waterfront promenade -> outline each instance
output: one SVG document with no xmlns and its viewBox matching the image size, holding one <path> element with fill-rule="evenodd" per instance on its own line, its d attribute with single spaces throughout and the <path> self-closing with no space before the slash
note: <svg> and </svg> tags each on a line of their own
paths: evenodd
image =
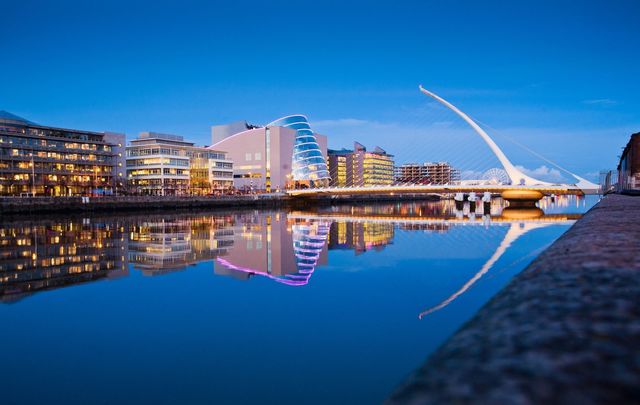
<svg viewBox="0 0 640 405">
<path fill-rule="evenodd" d="M 478 312 L 475 316 L 428 358 L 425 364 L 411 375 L 390 397 L 388 403 L 637 403 L 640 399 L 640 309 L 638 302 L 640 289 L 640 198 L 611 194 L 601 201 Z"/>
</svg>

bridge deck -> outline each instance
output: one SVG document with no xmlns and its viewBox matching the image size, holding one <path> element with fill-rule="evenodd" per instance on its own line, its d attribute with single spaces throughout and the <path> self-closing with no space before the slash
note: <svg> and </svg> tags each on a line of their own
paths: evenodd
<svg viewBox="0 0 640 405">
<path fill-rule="evenodd" d="M 479 193 L 487 192 L 496 193 L 501 193 L 508 190 L 534 191 L 538 191 L 545 195 L 583 195 L 586 193 L 597 192 L 597 190 L 583 190 L 573 185 L 526 186 L 493 185 L 391 185 L 389 186 L 353 187 L 339 187 L 317 188 L 287 190 L 287 194 L 293 196 L 349 195 L 374 194 L 448 194 L 461 192 L 464 193 L 474 192 Z"/>
</svg>

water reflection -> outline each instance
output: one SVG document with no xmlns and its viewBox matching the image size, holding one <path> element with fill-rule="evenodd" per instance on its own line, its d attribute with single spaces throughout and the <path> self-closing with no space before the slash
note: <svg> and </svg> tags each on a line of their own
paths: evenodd
<svg viewBox="0 0 640 405">
<path fill-rule="evenodd" d="M 307 284 L 316 267 L 327 263 L 326 242 L 330 227 L 330 223 L 322 220 L 314 221 L 299 221 L 289 220 L 285 214 L 265 215 L 254 214 L 248 221 L 243 223 L 237 231 L 234 246 L 228 253 L 216 259 L 215 273 L 245 279 L 255 275 L 263 276 L 278 282 L 293 286 L 298 286 Z"/>
<path fill-rule="evenodd" d="M 572 224 L 581 214 L 546 214 L 540 209 L 518 210 L 506 208 L 499 200 L 473 211 L 467 205 L 458 210 L 450 199 L 437 202 L 420 202 L 331 207 L 310 212 L 269 212 L 247 211 L 213 214 L 186 214 L 88 218 L 74 218 L 65 220 L 7 221 L 0 226 L 0 298 L 4 302 L 13 302 L 32 293 L 128 274 L 129 266 L 147 276 L 154 276 L 182 270 L 203 261 L 212 261 L 214 274 L 244 280 L 257 276 L 291 286 L 307 285 L 317 267 L 328 264 L 328 250 L 349 250 L 359 255 L 371 250 L 378 251 L 393 243 L 397 232 L 446 234 L 453 228 L 471 226 L 508 228 L 502 239 L 498 238 L 487 261 L 463 286 L 443 301 L 421 313 L 421 317 L 446 306 L 467 290 L 490 269 L 513 243 L 527 232 L 553 224 Z M 555 206 L 545 199 L 540 205 L 552 211 Z M 465 241 L 454 241 L 462 249 L 466 249 Z M 559 197 L 558 205 L 565 206 L 568 202 Z"/>
<path fill-rule="evenodd" d="M 509 228 L 502 241 L 496 250 L 476 274 L 472 277 L 459 289 L 446 299 L 437 305 L 430 308 L 422 312 L 418 315 L 419 319 L 440 309 L 444 308 L 474 285 L 481 277 L 487 273 L 514 242 L 528 232 L 532 230 L 546 227 L 552 224 L 551 222 L 540 222 L 538 223 L 512 223 Z M 534 218 L 539 218 L 538 212 L 534 210 L 533 214 Z M 527 212 L 522 212 L 519 216 L 527 217 Z"/>
<path fill-rule="evenodd" d="M 32 293 L 107 278 L 119 277 L 128 274 L 125 224 L 116 219 L 94 223 L 83 219 L 76 221 L 46 221 L 34 223 L 24 222 L 0 226 L 0 298 L 4 302 L 12 302 Z"/>
</svg>

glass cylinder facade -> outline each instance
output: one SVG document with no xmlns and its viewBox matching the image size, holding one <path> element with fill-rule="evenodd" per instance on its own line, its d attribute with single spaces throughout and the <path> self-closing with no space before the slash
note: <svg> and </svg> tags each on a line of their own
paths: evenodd
<svg viewBox="0 0 640 405">
<path fill-rule="evenodd" d="M 294 129 L 296 134 L 292 158 L 292 177 L 295 183 L 308 183 L 308 187 L 325 187 L 329 184 L 330 177 L 325 158 L 319 146 L 315 135 L 308 122 L 307 118 L 302 115 L 292 115 L 272 122 L 267 126 L 279 126 Z"/>
</svg>

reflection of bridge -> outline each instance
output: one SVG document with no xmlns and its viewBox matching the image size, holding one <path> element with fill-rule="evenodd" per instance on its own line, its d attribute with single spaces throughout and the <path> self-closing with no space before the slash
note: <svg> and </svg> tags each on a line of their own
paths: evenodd
<svg viewBox="0 0 640 405">
<path fill-rule="evenodd" d="M 455 292 L 446 299 L 437 305 L 430 308 L 422 312 L 418 316 L 420 319 L 429 314 L 444 308 L 474 285 L 479 279 L 489 271 L 515 241 L 525 234 L 532 230 L 542 228 L 551 225 L 551 222 L 543 223 L 545 222 L 536 223 L 524 222 L 519 223 L 512 223 L 503 240 L 493 254 L 484 264 L 479 271 Z"/>
<path fill-rule="evenodd" d="M 544 214 L 541 210 L 521 209 L 516 209 L 509 212 L 507 208 L 499 215 L 494 216 L 486 215 L 477 219 L 464 216 L 446 215 L 402 215 L 392 214 L 368 213 L 358 214 L 333 212 L 325 213 L 291 212 L 288 217 L 295 220 L 341 222 L 388 223 L 402 225 L 439 225 L 470 226 L 509 226 L 504 238 L 491 256 L 475 274 L 456 291 L 440 303 L 427 309 L 419 314 L 420 319 L 445 307 L 467 291 L 487 273 L 491 270 L 498 261 L 517 240 L 530 231 L 547 227 L 556 224 L 571 225 L 583 215 L 579 214 Z"/>
<path fill-rule="evenodd" d="M 451 224 L 474 225 L 486 225 L 487 221 L 492 223 L 517 224 L 540 224 L 558 222 L 565 224 L 572 224 L 583 215 L 578 214 L 546 214 L 539 216 L 533 216 L 527 219 L 520 218 L 516 219 L 506 216 L 487 216 L 474 219 L 464 216 L 460 217 L 451 215 L 433 216 L 404 216 L 377 214 L 356 214 L 328 213 L 324 214 L 320 213 L 309 214 L 300 212 L 293 212 L 288 215 L 290 219 L 310 221 L 328 221 L 332 222 L 345 221 L 352 222 L 383 223 L 406 224 Z"/>
<path fill-rule="evenodd" d="M 474 121 L 467 115 L 450 103 L 433 93 L 419 86 L 421 92 L 447 107 L 460 117 L 480 136 L 500 162 L 510 180 L 510 184 L 490 184 L 486 182 L 478 181 L 457 184 L 435 185 L 413 184 L 409 183 L 367 187 L 331 187 L 288 190 L 287 193 L 292 196 L 309 197 L 327 195 L 398 194 L 415 194 L 419 193 L 440 194 L 483 192 L 500 193 L 504 199 L 511 201 L 534 202 L 546 195 L 557 194 L 567 194 L 580 195 L 598 193 L 597 185 L 560 167 L 559 168 L 577 180 L 576 184 L 554 184 L 536 179 L 524 173 L 509 160 L 504 153 L 488 134 Z"/>
</svg>

